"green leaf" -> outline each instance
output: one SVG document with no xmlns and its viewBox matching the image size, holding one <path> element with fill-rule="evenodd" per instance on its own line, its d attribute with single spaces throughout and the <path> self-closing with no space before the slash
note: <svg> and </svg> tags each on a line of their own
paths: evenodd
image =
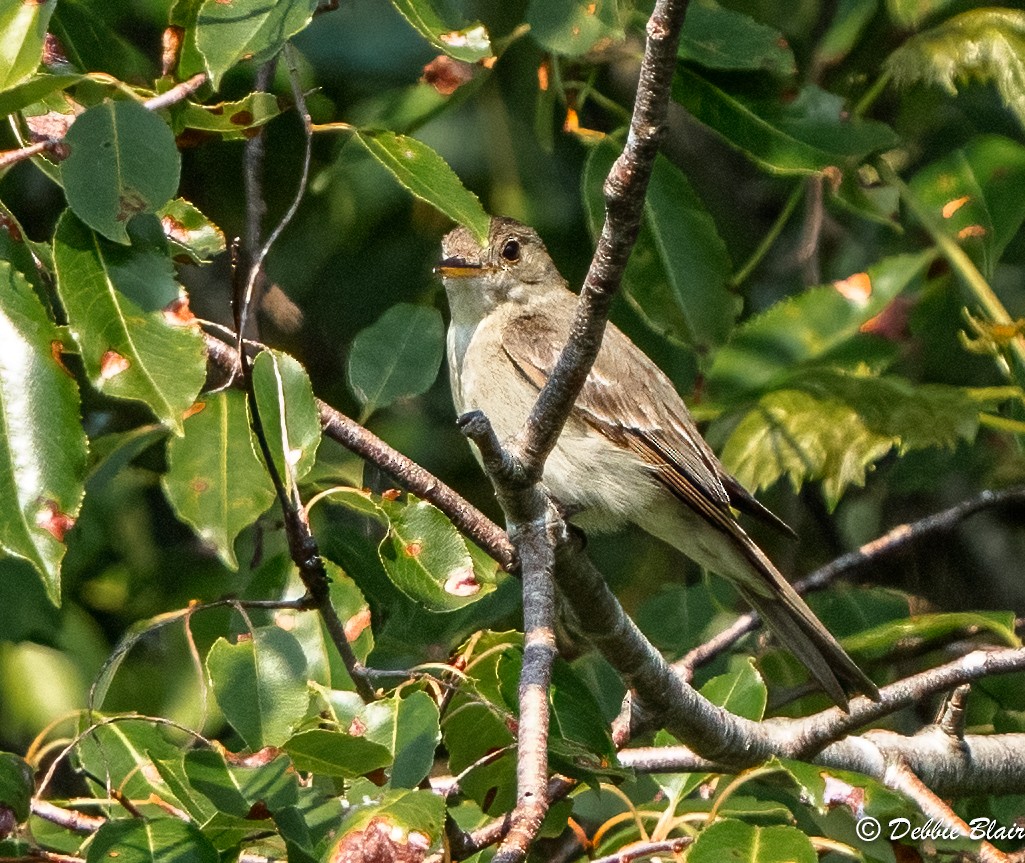
<svg viewBox="0 0 1025 863">
<path fill-rule="evenodd" d="M 352 344 L 347 364 L 348 381 L 362 406 L 361 423 L 374 412 L 400 399 L 414 397 L 427 391 L 436 379 L 444 352 L 445 332 L 441 313 L 430 307 L 401 303 L 387 310 L 375 323 L 358 333 Z"/>
<path fill-rule="evenodd" d="M 1008 243 L 1014 238 L 1025 219 L 1025 197 L 1020 193 L 1025 180 L 1025 146 L 1006 138 L 986 134 L 972 139 L 967 146 L 949 154 L 918 172 L 909 183 L 909 187 L 920 203 L 934 214 L 934 223 L 960 243 L 987 277 L 991 277 Z"/>
<path fill-rule="evenodd" d="M 186 128 L 218 134 L 225 140 L 244 140 L 253 136 L 251 130 L 259 128 L 282 112 L 276 96 L 271 93 L 257 91 L 249 94 L 244 98 L 236 101 L 206 105 L 186 100 L 172 109 L 172 128 L 177 135 Z"/>
<path fill-rule="evenodd" d="M 360 129 L 355 131 L 355 138 L 374 158 L 392 174 L 399 183 L 416 197 L 428 203 L 457 222 L 468 227 L 480 242 L 486 242 L 490 221 L 478 198 L 465 187 L 452 169 L 436 151 L 414 138 L 389 132 Z"/>
<path fill-rule="evenodd" d="M 396 695 L 386 701 L 380 701 L 367 706 L 364 715 L 368 726 L 366 737 L 388 747 L 394 759 L 390 777 L 391 788 L 415 788 L 430 772 L 441 737 L 438 706 L 424 691 L 413 691 L 403 698 Z"/>
<path fill-rule="evenodd" d="M 60 567 L 65 550 L 64 533 L 73 526 L 83 500 L 87 445 L 79 416 L 80 406 L 77 384 L 59 360 L 60 334 L 26 280 L 6 261 L 0 261 L 0 400 L 0 548 L 30 562 L 40 576 L 54 605 L 61 604 Z"/>
<path fill-rule="evenodd" d="M 41 73 L 30 78 L 21 84 L 0 94 L 0 116 L 5 116 L 27 107 L 43 100 L 52 93 L 69 88 L 83 79 L 82 75 L 68 74 L 62 74 L 56 75 Z"/>
<path fill-rule="evenodd" d="M 472 63 L 493 56 L 489 36 L 485 27 L 477 21 L 460 28 L 449 27 L 433 0 L 391 0 L 394 6 L 418 32 L 434 46 L 455 59 Z"/>
<path fill-rule="evenodd" d="M 863 661 L 888 656 L 898 644 L 905 645 L 915 642 L 929 642 L 960 632 L 985 632 L 991 635 L 992 639 L 1010 647 L 1019 647 L 1021 642 L 1015 631 L 1013 612 L 950 612 L 948 613 L 921 614 L 882 624 L 866 632 L 862 632 L 844 639 L 845 648 L 859 655 Z"/>
<path fill-rule="evenodd" d="M 298 733 L 285 743 L 284 747 L 298 770 L 319 775 L 350 779 L 368 774 L 391 765 L 393 758 L 387 747 L 362 736 L 323 729 L 316 729 Z"/>
<path fill-rule="evenodd" d="M 215 848 L 197 827 L 174 817 L 167 817 L 150 820 L 132 819 L 106 821 L 91 839 L 86 858 L 87 863 L 108 863 L 112 859 L 117 859 L 118 863 L 218 863 L 220 858 Z"/>
<path fill-rule="evenodd" d="M 29 818 L 31 798 L 34 792 L 34 776 L 31 768 L 24 759 L 12 753 L 0 751 L 0 810 L 10 810 L 18 823 L 22 823 Z"/>
<path fill-rule="evenodd" d="M 796 491 L 806 480 L 821 480 L 828 505 L 834 507 L 848 485 L 864 485 L 866 470 L 895 447 L 905 450 L 934 446 L 952 448 L 960 440 L 973 440 L 978 427 L 979 403 L 968 390 L 940 385 L 915 385 L 899 377 L 876 377 L 823 369 L 796 373 L 789 386 L 766 394 L 740 419 L 722 452 L 723 462 L 742 484 L 753 489 L 767 486 L 787 475 Z"/>
<path fill-rule="evenodd" d="M 736 330 L 730 342 L 717 352 L 708 375 L 708 384 L 715 397 L 726 400 L 738 399 L 745 393 L 761 391 L 787 374 L 799 363 L 819 362 L 857 335 L 864 324 L 883 310 L 889 302 L 920 279 L 935 256 L 932 251 L 913 255 L 901 255 L 882 259 L 865 273 L 855 275 L 832 285 L 808 289 L 795 298 L 778 303 L 764 313 L 748 320 Z"/>
<path fill-rule="evenodd" d="M 107 23 L 107 13 L 98 11 L 94 0 L 59 0 L 49 30 L 57 38 L 65 56 L 79 72 L 106 72 L 119 81 L 131 82 L 152 80 L 158 74 L 153 67 L 152 57 L 142 52 Z"/>
<path fill-rule="evenodd" d="M 157 212 L 170 247 L 177 260 L 182 254 L 196 264 L 206 263 L 227 248 L 224 235 L 220 228 L 191 203 L 183 198 L 175 198 Z"/>
<path fill-rule="evenodd" d="M 689 4 L 681 33 L 678 55 L 681 59 L 693 61 L 708 68 L 718 69 L 763 71 L 781 77 L 796 75 L 796 63 L 792 52 L 784 37 L 779 31 L 758 22 L 747 15 L 718 5 L 710 0 Z"/>
<path fill-rule="evenodd" d="M 594 695 L 572 666 L 561 660 L 556 660 L 552 669 L 552 681 L 549 693 L 550 706 L 550 726 L 549 749 L 555 768 L 572 776 L 583 777 L 606 775 L 619 769 L 609 766 L 616 764 L 616 751 L 607 722 Z"/>
<path fill-rule="evenodd" d="M 221 812 L 243 818 L 252 818 L 254 807 L 259 807 L 260 817 L 294 805 L 298 802 L 298 779 L 290 759 L 280 754 L 271 756 L 273 749 L 249 760 L 235 759 L 229 762 L 221 750 L 207 749 L 188 752 L 184 759 L 185 774 L 192 788 L 204 795 Z"/>
<path fill-rule="evenodd" d="M 170 260 L 158 249 L 140 239 L 129 248 L 112 244 L 90 231 L 69 211 L 60 218 L 54 240 L 54 255 L 58 292 L 91 383 L 106 395 L 145 402 L 162 422 L 181 434 L 183 413 L 192 405 L 205 380 L 206 366 L 202 336 L 192 327 L 178 325 L 181 318 L 175 313 L 181 302 L 181 292 L 174 280 Z"/>
<path fill-rule="evenodd" d="M 217 702 L 227 720 L 253 751 L 267 746 L 281 746 L 289 739 L 305 715 L 309 704 L 306 661 L 299 642 L 291 634 L 276 626 L 256 628 L 249 636 L 242 636 L 234 645 L 220 637 L 210 649 L 206 664 Z"/>
<path fill-rule="evenodd" d="M 205 0 L 198 12 L 196 35 L 196 47 L 205 60 L 212 84 L 215 89 L 220 87 L 224 74 L 243 59 L 259 64 L 276 55 L 287 40 L 301 31 L 308 25 L 318 4 L 317 0 L 227 0 Z"/>
<path fill-rule="evenodd" d="M 878 10 L 878 0 L 840 0 L 828 28 L 815 48 L 815 66 L 822 68 L 837 64 L 845 58 L 856 45 Z"/>
<path fill-rule="evenodd" d="M 107 101 L 88 109 L 75 120 L 64 139 L 70 155 L 61 162 L 61 178 L 70 207 L 83 222 L 109 239 L 122 244 L 128 244 L 127 222 L 138 213 L 155 213 L 175 195 L 179 181 L 181 162 L 172 131 L 159 116 L 133 101 Z"/>
<path fill-rule="evenodd" d="M 707 827 L 700 832 L 687 854 L 688 863 L 721 863 L 726 860 L 738 863 L 817 863 L 818 857 L 815 850 L 807 836 L 797 828 L 783 825 L 761 827 L 731 819 L 723 819 Z"/>
<path fill-rule="evenodd" d="M 763 717 L 767 701 L 767 689 L 751 657 L 740 657 L 736 668 L 728 673 L 714 677 L 705 683 L 700 690 L 701 694 L 711 702 L 738 716 L 759 722 Z"/>
<path fill-rule="evenodd" d="M 892 21 L 903 29 L 915 29 L 928 18 L 937 15 L 952 4 L 954 0 L 886 0 L 887 11 Z"/>
<path fill-rule="evenodd" d="M 128 718 L 120 721 L 112 721 L 95 728 L 82 739 L 75 752 L 77 764 L 97 783 L 97 791 L 104 785 L 117 788 L 132 799 L 142 801 L 152 798 L 174 803 L 175 799 L 171 790 L 153 766 L 154 761 L 180 756 L 180 745 L 169 741 L 161 728 L 148 720 Z M 99 722 L 103 717 L 93 713 L 81 720 L 84 729 L 90 721 Z M 153 806 L 153 812 L 163 811 Z"/>
<path fill-rule="evenodd" d="M 0 0 L 0 91 L 9 89 L 29 78 L 37 70 L 42 58 L 44 40 L 50 18 L 57 4 L 57 0 L 33 0 L 29 2 L 22 0 Z"/>
<path fill-rule="evenodd" d="M 686 108 L 697 119 L 718 133 L 730 144 L 767 171 L 783 174 L 816 174 L 828 169 L 839 169 L 842 174 L 853 169 L 871 153 L 896 146 L 901 139 L 885 124 L 851 115 L 842 99 L 813 85 L 804 86 L 795 99 L 747 100 L 719 88 L 683 65 L 677 67 L 672 87 L 672 98 Z"/>
<path fill-rule="evenodd" d="M 655 332 L 703 353 L 725 342 L 732 328 L 739 304 L 727 287 L 731 266 L 727 250 L 711 217 L 683 174 L 664 157 L 658 156 L 644 205 L 644 218 L 624 276 L 625 297 Z M 582 184 L 592 235 L 597 237 L 604 219 L 603 184 L 621 148 L 607 137 L 589 155 Z"/>
<path fill-rule="evenodd" d="M 364 806 L 346 821 L 341 834 L 329 851 L 322 859 L 336 861 L 361 859 L 365 848 L 372 847 L 382 860 L 422 859 L 441 840 L 446 810 L 444 799 L 432 791 L 425 790 L 388 792 L 380 804 Z"/>
<path fill-rule="evenodd" d="M 239 533 L 254 522 L 275 501 L 275 493 L 264 464 L 254 451 L 244 394 L 229 391 L 215 394 L 207 398 L 201 410 L 185 422 L 183 437 L 172 439 L 168 446 L 168 469 L 161 480 L 162 487 L 177 516 L 190 525 L 203 540 L 212 544 L 223 562 L 234 570 L 238 566 L 234 550 L 234 542 Z"/>
<path fill-rule="evenodd" d="M 253 388 L 265 435 L 279 474 L 288 489 L 305 477 L 315 462 L 317 449 L 321 439 L 321 429 L 318 410 L 310 381 L 303 366 L 289 355 L 277 351 L 265 350 L 258 355 L 253 364 Z"/>
<path fill-rule="evenodd" d="M 553 53 L 574 57 L 582 56 L 596 47 L 599 42 L 620 41 L 625 37 L 619 19 L 618 0 L 598 0 L 592 3 L 585 0 L 531 0 L 526 13 L 526 21 L 530 26 L 532 35 L 542 47 Z"/>
<path fill-rule="evenodd" d="M 922 82 L 941 86 L 952 96 L 957 94 L 959 84 L 975 81 L 994 84 L 1003 101 L 1021 124 L 1025 127 L 1025 10 L 992 7 L 972 10 L 950 18 L 933 28 L 911 37 L 889 57 L 885 67 L 898 85 Z"/>
<path fill-rule="evenodd" d="M 757 721 L 763 718 L 768 696 L 768 690 L 751 657 L 747 656 L 736 656 L 731 658 L 731 669 L 729 673 L 713 677 L 700 688 L 700 693 L 712 703 L 738 716 Z M 654 774 L 653 779 L 673 801 L 682 800 L 700 786 L 709 780 L 712 774 L 704 773 L 688 773 L 670 774 Z M 680 745 L 680 741 L 668 732 L 660 731 L 656 736 L 655 745 L 660 746 Z"/>
<path fill-rule="evenodd" d="M 494 581 L 483 581 L 464 539 L 444 514 L 427 501 L 416 501 L 391 508 L 389 532 L 381 543 L 379 553 L 388 576 L 403 593 L 433 611 L 450 611 L 475 602 L 494 589 Z"/>
<path fill-rule="evenodd" d="M 309 665 L 308 674 L 310 679 L 334 690 L 354 690 L 354 685 L 320 615 L 296 612 L 291 619 L 291 631 L 302 644 Z M 344 625 L 346 635 L 358 661 L 365 663 L 374 645 L 374 637 L 371 625 L 371 613 L 366 600 L 355 582 L 335 563 L 325 559 L 324 564 L 330 581 L 329 592 L 331 603 Z M 280 611 L 278 619 L 289 613 Z"/>
</svg>

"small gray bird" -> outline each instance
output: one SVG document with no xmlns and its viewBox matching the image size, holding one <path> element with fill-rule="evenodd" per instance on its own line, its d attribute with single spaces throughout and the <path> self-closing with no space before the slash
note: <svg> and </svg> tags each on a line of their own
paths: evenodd
<svg viewBox="0 0 1025 863">
<path fill-rule="evenodd" d="M 573 520 L 586 530 L 613 530 L 630 521 L 706 568 L 730 579 L 774 633 L 803 663 L 836 704 L 847 708 L 847 694 L 862 692 L 878 700 L 878 691 L 734 518 L 732 507 L 790 530 L 758 502 L 725 469 L 699 433 L 681 397 L 661 370 L 615 326 L 608 324 L 600 351 L 544 472 L 544 482 L 557 501 L 578 515 Z M 577 302 L 535 231 L 512 219 L 493 217 L 486 248 L 464 227 L 455 229 L 442 240 L 443 259 L 439 266 L 452 311 L 447 345 L 451 387 L 457 413 L 482 410 L 502 440 L 518 433 L 551 372 L 567 339 Z"/>
</svg>

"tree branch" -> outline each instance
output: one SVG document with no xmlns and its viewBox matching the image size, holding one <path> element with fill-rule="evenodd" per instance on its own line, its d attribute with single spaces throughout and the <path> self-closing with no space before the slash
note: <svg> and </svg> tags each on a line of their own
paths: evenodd
<svg viewBox="0 0 1025 863">
<path fill-rule="evenodd" d="M 792 585 L 800 595 L 822 588 L 884 559 L 931 535 L 952 530 L 964 520 L 983 510 L 1016 502 L 1025 502 L 1025 486 L 1016 486 L 1002 491 L 986 490 L 976 496 L 940 512 L 932 514 L 914 522 L 901 524 L 855 550 L 836 558 Z M 690 651 L 673 665 L 675 670 L 690 679 L 694 669 L 710 661 L 760 625 L 758 614 L 752 611 L 741 616 L 726 629 Z"/>
<path fill-rule="evenodd" d="M 554 447 L 600 348 L 612 298 L 617 292 L 639 230 L 647 188 L 664 129 L 679 37 L 689 0 L 658 0 L 647 24 L 647 37 L 632 117 L 625 148 L 613 166 L 604 184 L 606 219 L 583 287 L 568 341 L 553 372 L 539 396 L 514 447 L 527 474 L 539 480 L 547 457 Z"/>
<path fill-rule="evenodd" d="M 516 568 L 515 553 L 505 531 L 441 480 L 390 446 L 354 420 L 319 399 L 317 403 L 322 429 L 326 435 L 354 453 L 376 465 L 405 488 L 441 509 L 460 530 L 508 571 Z M 205 342 L 209 362 L 224 374 L 229 376 L 238 368 L 238 354 L 234 348 L 215 336 L 206 333 Z"/>
</svg>

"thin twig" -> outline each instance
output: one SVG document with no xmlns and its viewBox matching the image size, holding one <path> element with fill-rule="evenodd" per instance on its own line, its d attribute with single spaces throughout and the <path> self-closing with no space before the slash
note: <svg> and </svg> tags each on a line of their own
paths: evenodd
<svg viewBox="0 0 1025 863">
<path fill-rule="evenodd" d="M 971 830 L 970 826 L 952 810 L 950 806 L 925 785 L 917 775 L 912 771 L 904 760 L 898 757 L 894 759 L 884 774 L 883 781 L 888 787 L 910 797 L 926 816 L 959 837 L 969 837 Z M 982 863 L 1008 863 L 1008 857 L 987 841 L 981 841 L 978 860 Z"/>
<path fill-rule="evenodd" d="M 248 272 L 243 291 L 239 301 L 237 315 L 241 319 L 242 327 L 237 322 L 236 347 L 241 353 L 244 335 L 244 328 L 252 306 L 255 286 L 260 275 L 267 255 L 283 231 L 291 221 L 305 197 L 312 154 L 312 123 L 300 82 L 292 46 L 286 42 L 283 51 L 289 70 L 289 80 L 296 106 L 303 124 L 304 136 L 304 145 L 301 177 L 291 204 L 255 254 L 247 257 Z"/>
<path fill-rule="evenodd" d="M 351 451 L 375 465 L 417 496 L 429 501 L 445 513 L 457 528 L 508 571 L 516 570 L 515 553 L 505 531 L 441 480 L 407 457 L 390 446 L 354 420 L 319 399 L 317 403 L 322 429 L 326 435 Z M 208 360 L 227 376 L 238 368 L 238 353 L 232 346 L 209 334 L 205 338 Z"/>
<path fill-rule="evenodd" d="M 643 857 L 647 857 L 658 854 L 676 854 L 682 851 L 694 841 L 693 837 L 679 837 L 666 840 L 634 843 L 626 846 L 616 853 L 592 860 L 591 863 L 630 863 Z"/>
<path fill-rule="evenodd" d="M 983 510 L 1015 502 L 1025 502 L 1025 485 L 997 491 L 986 490 L 974 497 L 942 511 L 912 522 L 896 526 L 880 537 L 864 544 L 854 551 L 841 555 L 792 585 L 800 595 L 824 588 L 838 579 L 878 562 L 933 534 L 950 531 L 967 518 Z M 748 612 L 737 619 L 725 630 L 690 651 L 674 664 L 674 668 L 689 679 L 694 669 L 708 662 L 729 648 L 745 635 L 757 628 L 760 622 L 756 612 Z"/>
<path fill-rule="evenodd" d="M 143 102 L 143 106 L 149 110 L 154 111 L 169 107 L 189 97 L 201 88 L 209 79 L 205 72 L 201 72 L 178 84 L 166 91 Z"/>
<path fill-rule="evenodd" d="M 298 490 L 294 477 L 282 477 L 269 444 L 255 394 L 250 359 L 244 347 L 244 332 L 256 282 L 261 272 L 264 259 L 297 210 L 305 194 L 311 153 L 312 138 L 309 127 L 309 118 L 298 82 L 298 74 L 291 60 L 290 47 L 286 45 L 285 50 L 289 60 L 290 83 L 304 122 L 306 141 L 302 175 L 293 202 L 256 254 L 249 262 L 244 281 L 241 268 L 236 266 L 234 273 L 233 308 L 237 342 L 237 359 L 242 381 L 249 399 L 251 425 L 261 450 L 266 467 L 282 509 L 290 556 L 297 567 L 309 598 L 309 606 L 317 610 L 353 682 L 356 691 L 365 702 L 373 701 L 377 696 L 347 638 L 344 627 L 331 601 L 328 575 Z"/>
</svg>

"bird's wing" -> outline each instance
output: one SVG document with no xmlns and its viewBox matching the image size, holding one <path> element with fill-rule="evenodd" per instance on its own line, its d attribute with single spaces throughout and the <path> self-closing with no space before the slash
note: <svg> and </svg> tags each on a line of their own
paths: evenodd
<svg viewBox="0 0 1025 863">
<path fill-rule="evenodd" d="M 615 326 L 607 325 L 603 345 L 576 402 L 575 413 L 603 435 L 633 450 L 668 488 L 690 506 L 729 531 L 733 520 L 730 510 L 731 498 L 723 479 L 730 478 L 696 428 L 680 396 L 663 372 Z M 574 307 L 560 309 L 546 308 L 543 313 L 527 311 L 509 320 L 502 333 L 502 348 L 521 374 L 540 389 L 551 374 L 569 332 Z"/>
</svg>

